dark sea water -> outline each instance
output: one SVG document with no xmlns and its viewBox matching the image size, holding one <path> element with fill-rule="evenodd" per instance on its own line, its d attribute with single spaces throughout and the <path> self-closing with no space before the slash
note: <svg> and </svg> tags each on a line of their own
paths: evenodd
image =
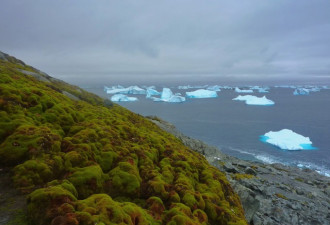
<svg viewBox="0 0 330 225">
<path fill-rule="evenodd" d="M 219 97 L 210 99 L 189 99 L 183 103 L 174 103 L 156 102 L 146 99 L 144 95 L 134 95 L 140 99 L 136 102 L 124 102 L 119 104 L 134 112 L 144 116 L 151 115 L 155 115 L 174 124 L 180 131 L 187 135 L 201 140 L 209 144 L 217 147 L 227 154 L 240 158 L 249 160 L 262 161 L 268 163 L 277 163 L 277 162 L 300 167 L 307 167 L 316 170 L 322 174 L 330 176 L 330 90 L 322 90 L 319 92 L 314 92 L 306 96 L 297 96 L 293 95 L 293 89 L 289 88 L 271 88 L 269 93 L 256 93 L 252 94 L 260 97 L 264 95 L 276 103 L 272 106 L 258 106 L 246 105 L 244 102 L 231 100 L 239 95 L 232 90 L 223 90 L 218 93 Z M 317 150 L 285 151 L 273 146 L 260 141 L 260 136 L 270 131 L 278 131 L 285 128 L 292 130 L 297 133 L 310 138 Z M 102 88 L 88 90 L 103 96 L 107 96 Z M 172 87 L 173 92 L 180 92 L 184 97 L 185 91 L 190 91 L 193 89 L 185 90 L 179 90 Z M 157 87 L 158 91 L 161 91 L 161 87 Z"/>
</svg>

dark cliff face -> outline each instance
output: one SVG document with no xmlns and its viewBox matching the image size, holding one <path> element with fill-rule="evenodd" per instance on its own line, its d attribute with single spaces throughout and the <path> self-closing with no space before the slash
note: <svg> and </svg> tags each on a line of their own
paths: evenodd
<svg viewBox="0 0 330 225">
<path fill-rule="evenodd" d="M 12 172 L 12 180 L 16 188 L 27 195 L 27 214 L 32 224 L 242 224 L 246 224 L 242 207 L 238 197 L 233 191 L 224 174 L 208 164 L 204 157 L 186 147 L 174 136 L 160 129 L 150 121 L 119 106 L 81 89 L 51 77 L 6 54 L 0 53 L 0 168 L 10 168 Z"/>
</svg>

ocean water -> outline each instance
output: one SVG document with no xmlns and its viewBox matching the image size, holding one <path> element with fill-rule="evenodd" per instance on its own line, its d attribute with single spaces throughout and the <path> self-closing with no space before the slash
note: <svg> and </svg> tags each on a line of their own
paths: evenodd
<svg viewBox="0 0 330 225">
<path fill-rule="evenodd" d="M 276 103 L 272 106 L 258 106 L 246 105 L 245 102 L 231 100 L 239 95 L 232 90 L 223 90 L 218 93 L 219 97 L 210 99 L 188 99 L 183 103 L 176 103 L 154 102 L 148 99 L 143 95 L 134 95 L 140 99 L 136 102 L 123 102 L 119 104 L 128 109 L 144 116 L 151 115 L 157 116 L 172 123 L 182 132 L 187 135 L 201 140 L 210 145 L 216 146 L 224 152 L 230 155 L 247 160 L 258 161 L 269 163 L 281 163 L 301 167 L 306 167 L 315 170 L 324 175 L 330 176 L 330 90 L 323 89 L 319 92 L 313 92 L 309 95 L 303 96 L 294 96 L 292 88 L 271 88 L 269 93 L 256 93 L 252 94 L 260 97 L 264 95 Z M 297 133 L 309 138 L 317 149 L 297 151 L 286 151 L 260 141 L 260 136 L 270 131 L 278 131 L 285 128 L 292 130 Z M 110 97 L 105 94 L 103 88 L 89 89 L 88 90 L 105 97 Z M 185 92 L 194 89 L 184 90 L 179 90 L 172 87 L 172 92 L 180 92 L 184 96 Z M 157 87 L 157 90 L 161 91 L 161 87 Z"/>
</svg>

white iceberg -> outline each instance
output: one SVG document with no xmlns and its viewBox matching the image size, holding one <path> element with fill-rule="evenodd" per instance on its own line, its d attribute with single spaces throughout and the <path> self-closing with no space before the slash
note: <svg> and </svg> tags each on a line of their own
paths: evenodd
<svg viewBox="0 0 330 225">
<path fill-rule="evenodd" d="M 319 92 L 321 89 L 318 87 L 312 86 L 308 86 L 303 88 L 299 87 L 301 88 L 296 88 L 294 92 L 292 93 L 295 95 L 309 95 L 311 91 L 312 92 Z"/>
<path fill-rule="evenodd" d="M 218 97 L 217 92 L 215 91 L 208 90 L 202 89 L 198 89 L 198 90 L 190 92 L 186 92 L 186 96 L 189 98 L 213 98 Z"/>
<path fill-rule="evenodd" d="M 152 87 L 148 87 L 146 91 L 146 98 L 149 98 L 154 95 L 160 95 L 161 93 L 156 90 L 154 86 L 150 86 Z"/>
<path fill-rule="evenodd" d="M 268 93 L 269 92 L 269 88 L 261 88 L 257 90 L 259 91 L 257 92 L 262 93 Z"/>
<path fill-rule="evenodd" d="M 253 86 L 249 88 L 252 90 L 256 90 L 260 93 L 268 93 L 269 91 L 268 92 L 269 88 L 270 87 L 263 87 L 257 86 Z"/>
<path fill-rule="evenodd" d="M 235 88 L 235 92 L 240 93 L 253 93 L 253 90 L 243 90 L 237 87 Z"/>
<path fill-rule="evenodd" d="M 118 85 L 117 89 L 116 87 L 115 87 L 106 90 L 107 94 L 146 94 L 146 90 L 143 89 L 137 86 L 131 86 L 126 88 L 122 88 L 124 87 Z"/>
<path fill-rule="evenodd" d="M 111 101 L 116 102 L 125 102 L 138 101 L 138 98 L 134 97 L 128 97 L 127 95 L 121 94 L 116 94 L 111 97 Z"/>
<path fill-rule="evenodd" d="M 309 95 L 309 89 L 303 88 L 298 88 L 294 90 L 293 94 L 296 95 Z"/>
<path fill-rule="evenodd" d="M 201 88 L 205 88 L 209 85 L 184 85 L 182 86 L 178 86 L 178 89 L 196 89 Z"/>
<path fill-rule="evenodd" d="M 212 86 L 207 87 L 207 90 L 216 91 L 221 91 L 220 87 L 221 88 L 222 87 L 218 85 L 214 85 Z"/>
<path fill-rule="evenodd" d="M 312 142 L 310 141 L 309 137 L 305 137 L 292 131 L 292 130 L 287 129 L 283 129 L 281 130 L 276 132 L 272 131 L 269 132 L 264 134 L 265 135 L 260 136 L 260 140 L 263 142 L 271 144 L 276 146 L 284 150 L 307 150 L 316 149 L 316 148 L 312 146 Z"/>
<path fill-rule="evenodd" d="M 170 88 L 163 88 L 163 90 L 160 98 L 152 97 L 150 98 L 154 101 L 158 101 L 169 102 L 173 103 L 184 102 L 186 100 L 185 97 L 180 96 L 180 94 L 179 93 L 175 94 L 174 95 Z"/>
<path fill-rule="evenodd" d="M 266 96 L 260 97 L 250 95 L 246 95 L 242 96 L 240 95 L 235 98 L 231 100 L 245 101 L 246 104 L 251 105 L 263 105 L 267 106 L 276 104 L 271 100 L 266 98 Z"/>
</svg>

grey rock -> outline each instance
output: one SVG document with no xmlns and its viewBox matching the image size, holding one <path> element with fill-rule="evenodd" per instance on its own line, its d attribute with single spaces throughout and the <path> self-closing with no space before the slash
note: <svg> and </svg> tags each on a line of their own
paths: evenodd
<svg viewBox="0 0 330 225">
<path fill-rule="evenodd" d="M 253 169 L 251 167 L 247 167 L 245 170 L 245 172 L 246 174 L 257 175 L 257 172 Z"/>
<path fill-rule="evenodd" d="M 226 162 L 223 166 L 224 170 L 227 172 L 234 173 L 238 173 L 238 169 L 235 167 L 230 163 Z"/>
<path fill-rule="evenodd" d="M 62 93 L 71 99 L 76 101 L 81 100 L 79 98 L 74 95 L 71 94 L 71 93 L 64 91 L 62 91 Z"/>
<path fill-rule="evenodd" d="M 50 82 L 50 80 L 45 77 L 45 76 L 38 73 L 25 70 L 20 69 L 16 69 L 22 73 L 26 74 L 27 75 L 33 76 L 34 77 L 38 80 L 46 82 Z"/>
</svg>

